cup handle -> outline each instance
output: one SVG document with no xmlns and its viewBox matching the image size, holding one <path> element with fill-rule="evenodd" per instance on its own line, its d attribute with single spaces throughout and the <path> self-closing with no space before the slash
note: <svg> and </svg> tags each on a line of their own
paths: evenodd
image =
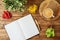
<svg viewBox="0 0 60 40">
<path fill-rule="evenodd" d="M 52 17 L 54 18 L 56 16 L 53 15 Z"/>
</svg>

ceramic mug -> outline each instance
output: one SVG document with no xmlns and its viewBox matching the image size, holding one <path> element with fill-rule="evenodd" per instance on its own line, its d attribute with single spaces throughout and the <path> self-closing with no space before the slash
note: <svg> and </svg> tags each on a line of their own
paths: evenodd
<svg viewBox="0 0 60 40">
<path fill-rule="evenodd" d="M 54 13 L 52 9 L 51 8 L 47 8 L 43 10 L 42 15 L 46 18 L 50 18 L 55 16 L 53 15 Z"/>
</svg>

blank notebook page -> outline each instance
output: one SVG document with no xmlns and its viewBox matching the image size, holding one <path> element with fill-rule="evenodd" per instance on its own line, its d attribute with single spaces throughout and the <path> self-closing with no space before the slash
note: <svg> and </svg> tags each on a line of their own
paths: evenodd
<svg viewBox="0 0 60 40">
<path fill-rule="evenodd" d="M 39 32 L 35 23 L 31 15 L 31 14 L 28 15 L 16 21 L 20 24 L 20 25 L 23 32 L 26 39 L 30 38 L 38 34 L 39 34 Z"/>
<path fill-rule="evenodd" d="M 20 27 L 17 22 L 18 21 L 15 21 L 5 26 L 5 28 L 7 32 L 10 39 L 11 40 L 26 40 L 24 37 L 24 36 Z"/>
</svg>

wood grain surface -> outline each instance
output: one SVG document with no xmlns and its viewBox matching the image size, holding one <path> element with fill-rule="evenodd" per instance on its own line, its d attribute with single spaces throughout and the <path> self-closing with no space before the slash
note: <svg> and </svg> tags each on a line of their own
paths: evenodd
<svg viewBox="0 0 60 40">
<path fill-rule="evenodd" d="M 39 27 L 42 29 L 38 31 L 40 31 L 40 34 L 29 39 L 27 40 L 60 40 L 60 16 L 57 20 L 53 21 L 53 27 L 55 30 L 55 34 L 56 36 L 52 38 L 47 38 L 45 34 L 46 29 L 50 26 L 48 25 L 51 25 L 51 22 L 43 20 L 44 19 L 40 17 L 42 16 L 39 15 L 38 9 L 37 11 L 34 15 L 33 13 L 32 15 L 35 21 L 35 19 L 38 21 Z M 26 10 L 25 12 L 21 14 L 22 13 L 15 11 L 17 12 L 11 12 L 12 14 L 12 18 L 10 19 L 3 19 L 2 16 L 4 9 L 5 11 L 4 6 L 2 1 L 4 0 L 0 0 L 0 40 L 9 40 L 9 38 L 4 27 L 4 25 L 5 25 L 12 22 L 13 21 L 14 21 L 24 16 L 29 14 L 28 10 L 27 12 Z M 34 3 L 35 5 L 36 3 L 39 7 L 40 3 L 44 0 L 28 0 L 28 5 L 27 3 L 28 6 Z"/>
</svg>

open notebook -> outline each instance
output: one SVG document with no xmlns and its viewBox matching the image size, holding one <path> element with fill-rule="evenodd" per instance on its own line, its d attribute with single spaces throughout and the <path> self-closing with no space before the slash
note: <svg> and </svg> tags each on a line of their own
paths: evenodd
<svg viewBox="0 0 60 40">
<path fill-rule="evenodd" d="M 15 21 L 9 24 L 5 25 L 5 28 L 10 39 L 11 40 L 26 40 L 38 34 L 39 34 L 39 32 L 35 23 L 31 15 L 31 14 L 28 15 Z"/>
</svg>

